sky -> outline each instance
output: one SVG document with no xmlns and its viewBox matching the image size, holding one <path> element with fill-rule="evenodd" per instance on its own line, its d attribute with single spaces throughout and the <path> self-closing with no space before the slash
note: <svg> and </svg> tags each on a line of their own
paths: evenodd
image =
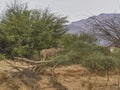
<svg viewBox="0 0 120 90">
<path fill-rule="evenodd" d="M 87 18 L 94 15 L 98 15 L 102 13 L 120 13 L 120 0 L 19 0 L 17 1 L 21 1 L 28 4 L 28 6 L 30 9 L 41 8 L 43 9 L 49 7 L 49 9 L 53 12 L 60 14 L 63 16 L 67 16 L 69 21 L 71 22 L 76 21 Z M 6 8 L 6 4 L 8 4 L 12 1 L 13 2 L 14 0 L 0 0 L 0 11 L 4 10 Z"/>
</svg>

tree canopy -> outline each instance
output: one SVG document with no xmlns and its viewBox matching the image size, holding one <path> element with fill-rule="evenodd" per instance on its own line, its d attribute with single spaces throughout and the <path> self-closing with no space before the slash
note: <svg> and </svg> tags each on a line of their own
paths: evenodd
<svg viewBox="0 0 120 90">
<path fill-rule="evenodd" d="M 58 39 L 65 33 L 67 29 L 64 26 L 64 25 L 67 21 L 68 23 L 67 18 L 55 13 L 51 13 L 49 9 L 37 9 L 29 10 L 27 4 L 22 3 L 18 1 L 14 1 L 9 5 L 7 5 L 7 8 L 2 14 L 0 22 L 0 52 L 5 54 L 7 55 L 14 56 L 29 57 L 31 53 L 35 50 L 39 51 L 44 48 L 55 47 L 58 45 Z"/>
</svg>

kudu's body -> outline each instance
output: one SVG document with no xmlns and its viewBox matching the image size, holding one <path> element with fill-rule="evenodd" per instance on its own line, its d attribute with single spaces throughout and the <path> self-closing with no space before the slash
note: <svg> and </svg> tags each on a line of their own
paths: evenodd
<svg viewBox="0 0 120 90">
<path fill-rule="evenodd" d="M 51 57 L 56 55 L 64 50 L 64 48 L 62 47 L 60 48 L 55 48 L 43 49 L 40 53 L 40 54 L 42 61 L 45 61 L 47 57 L 51 56 L 49 57 Z"/>
</svg>

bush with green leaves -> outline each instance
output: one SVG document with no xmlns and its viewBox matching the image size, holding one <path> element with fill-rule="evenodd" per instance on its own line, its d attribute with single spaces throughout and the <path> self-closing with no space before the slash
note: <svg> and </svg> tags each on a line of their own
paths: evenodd
<svg viewBox="0 0 120 90">
<path fill-rule="evenodd" d="M 5 55 L 0 53 L 0 60 L 6 60 L 7 58 Z"/>
<path fill-rule="evenodd" d="M 53 47 L 57 47 L 59 38 L 66 32 L 66 27 L 65 29 L 64 25 L 67 21 L 68 23 L 67 18 L 55 13 L 51 13 L 49 9 L 36 9 L 32 10 L 28 9 L 28 8 L 27 4 L 22 3 L 17 0 L 14 1 L 14 2 L 9 5 L 7 5 L 7 9 L 1 14 L 3 14 L 0 21 L 0 52 L 5 54 L 13 56 L 30 57 L 29 54 L 31 49 L 40 51 L 41 49 Z"/>
<path fill-rule="evenodd" d="M 97 71 L 101 73 L 104 72 L 116 69 L 116 68 L 120 68 L 119 65 L 120 67 L 120 59 L 114 56 L 111 56 L 111 54 L 108 48 L 103 46 L 97 46 L 91 43 L 85 42 L 81 40 L 77 40 L 73 42 L 63 55 L 58 56 L 54 58 L 54 60 L 59 61 L 60 61 L 62 65 L 78 64 L 80 64 L 86 67 L 91 71 L 93 72 Z M 118 52 L 117 54 L 119 54 Z"/>
<path fill-rule="evenodd" d="M 112 53 L 111 51 L 111 56 L 115 57 L 119 59 L 120 59 L 120 48 L 118 48 L 116 47 Z"/>
<path fill-rule="evenodd" d="M 65 52 L 64 52 L 62 56 L 63 58 L 62 57 L 63 62 L 66 61 L 67 61 L 67 62 L 72 64 L 73 63 L 82 63 L 84 59 L 90 55 L 95 49 L 96 46 L 92 44 L 84 42 L 80 40 L 76 41 L 78 40 L 74 41 L 73 42 L 70 47 L 69 46 Z M 59 55 L 58 58 L 53 58 L 56 59 L 56 60 L 61 58 Z"/>
<path fill-rule="evenodd" d="M 93 35 L 85 33 L 83 33 L 79 35 L 79 39 L 85 42 L 92 43 L 93 43 L 98 39 Z"/>
<path fill-rule="evenodd" d="M 78 35 L 70 34 L 64 34 L 61 38 L 60 40 L 59 38 L 59 43 L 60 45 L 64 45 L 66 47 L 70 47 L 73 43 L 74 41 L 79 40 L 78 37 Z"/>
<path fill-rule="evenodd" d="M 88 43 L 93 43 L 97 40 L 96 39 L 93 35 L 82 33 L 84 34 L 77 35 L 79 34 L 64 34 L 59 41 L 60 46 L 61 45 L 65 45 L 63 46 L 69 47 L 76 41 L 82 41 Z"/>
<path fill-rule="evenodd" d="M 12 54 L 12 55 L 20 57 L 27 56 L 27 55 L 29 52 L 29 48 L 26 44 L 26 46 L 16 47 L 13 49 Z"/>
<path fill-rule="evenodd" d="M 93 53 L 95 54 L 91 54 L 84 62 L 83 65 L 89 69 L 90 71 L 95 72 L 96 72 L 96 71 L 100 73 L 108 71 L 113 70 L 119 67 L 120 63 L 120 60 L 114 57 L 108 56 L 103 55 L 105 54 L 99 53 Z"/>
</svg>

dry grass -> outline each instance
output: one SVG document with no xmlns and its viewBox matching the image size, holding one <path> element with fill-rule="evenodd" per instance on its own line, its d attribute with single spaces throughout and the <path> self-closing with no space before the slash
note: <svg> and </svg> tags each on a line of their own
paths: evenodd
<svg viewBox="0 0 120 90">
<path fill-rule="evenodd" d="M 109 77 L 109 81 L 108 82 L 107 76 L 100 76 L 95 73 L 91 73 L 85 68 L 80 65 L 75 65 L 65 66 L 61 66 L 54 68 L 54 73 L 51 70 L 51 68 L 46 68 L 44 72 L 40 73 L 36 73 L 32 71 L 28 68 L 26 68 L 26 67 L 30 66 L 24 63 L 23 64 L 18 62 L 16 63 L 12 61 L 9 61 L 10 63 L 20 67 L 20 66 L 23 67 L 24 65 L 24 69 L 19 69 L 22 71 L 20 72 L 14 69 L 16 68 L 10 67 L 10 65 L 4 61 L 0 61 L 0 70 L 1 68 L 0 75 L 0 90 L 119 90 L 120 86 L 119 84 L 120 78 L 120 77 L 119 73 L 115 74 L 111 74 Z M 54 76 L 52 75 L 54 74 Z"/>
</svg>

